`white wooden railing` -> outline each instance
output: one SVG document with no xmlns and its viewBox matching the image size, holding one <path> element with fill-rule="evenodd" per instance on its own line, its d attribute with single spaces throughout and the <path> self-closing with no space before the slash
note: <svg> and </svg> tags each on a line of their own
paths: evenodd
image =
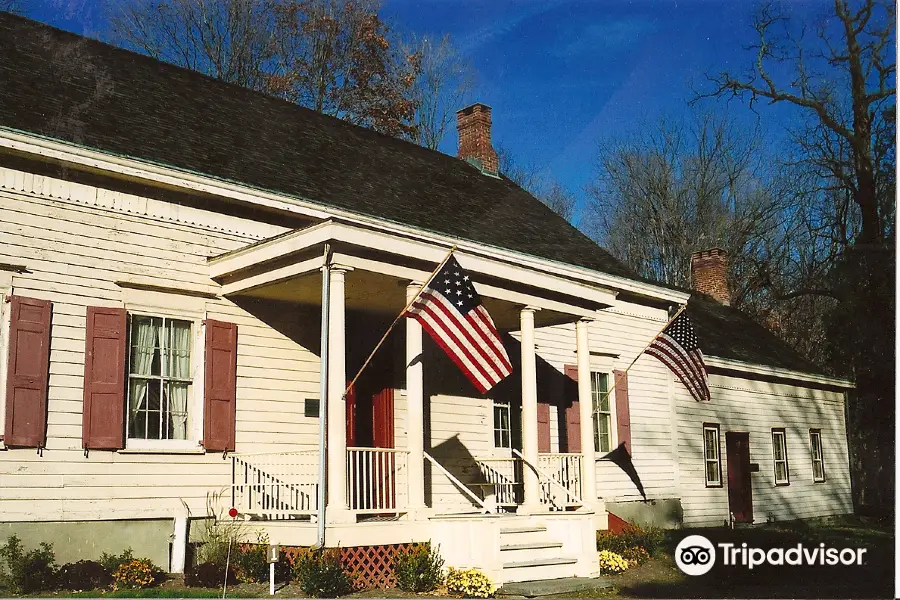
<svg viewBox="0 0 900 600">
<path fill-rule="evenodd" d="M 408 474 L 407 463 L 408 451 L 388 448 L 370 448 L 352 447 L 347 449 L 347 476 L 348 500 L 350 509 L 358 513 L 400 513 L 405 509 L 408 496 Z"/>
<path fill-rule="evenodd" d="M 573 506 L 581 506 L 583 502 L 582 472 L 583 456 L 579 453 L 540 453 L 538 459 L 538 470 L 540 474 L 556 483 L 556 487 L 565 491 L 565 495 L 556 495 L 553 504 L 561 508 L 565 508 Z M 548 488 L 544 494 L 546 502 L 550 502 L 549 496 L 554 495 Z"/>
<path fill-rule="evenodd" d="M 245 516 L 267 519 L 291 519 L 314 515 L 317 509 L 317 490 L 318 450 L 304 450 L 294 452 L 247 454 L 230 454 L 232 465 L 232 479 L 231 492 L 232 506 Z"/>
<path fill-rule="evenodd" d="M 576 478 L 570 478 L 568 472 L 552 473 L 547 471 L 540 466 L 529 463 L 518 450 L 512 449 L 513 454 L 522 460 L 524 469 L 529 469 L 537 475 L 541 489 L 540 501 L 548 505 L 553 510 L 564 510 L 569 507 L 576 507 L 584 505 L 580 496 L 566 486 L 574 486 L 575 481 L 579 482 L 577 486 L 580 490 L 580 465 Z M 567 456 L 580 456 L 571 454 L 548 453 L 539 455 L 538 462 L 542 462 L 540 456 L 554 457 Z M 548 458 L 551 467 L 559 466 L 568 461 L 560 461 L 555 458 Z"/>
<path fill-rule="evenodd" d="M 480 498 L 471 490 L 444 467 L 428 453 L 424 452 L 424 458 L 432 464 L 439 471 L 446 477 L 465 495 L 476 505 L 480 507 L 480 512 L 488 513 L 493 512 L 493 508 L 488 505 L 485 501 Z"/>
<path fill-rule="evenodd" d="M 497 510 L 501 511 L 518 505 L 521 500 L 521 459 L 511 457 L 491 458 L 474 458 L 483 479 L 475 484 L 481 487 L 487 504 L 496 506 Z"/>
</svg>

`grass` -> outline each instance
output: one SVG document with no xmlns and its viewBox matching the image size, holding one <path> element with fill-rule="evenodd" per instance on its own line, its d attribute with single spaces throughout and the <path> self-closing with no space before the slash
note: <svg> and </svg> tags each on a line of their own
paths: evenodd
<svg viewBox="0 0 900 600">
<path fill-rule="evenodd" d="M 713 597 L 758 598 L 812 597 L 821 598 L 876 598 L 893 596 L 894 559 L 893 544 L 894 536 L 892 524 L 874 523 L 852 518 L 828 522 L 798 522 L 770 524 L 749 528 L 732 530 L 725 528 L 675 530 L 666 532 L 662 553 L 643 565 L 611 578 L 615 587 L 593 591 L 593 597 L 667 598 L 692 598 Z M 703 535 L 715 544 L 723 542 L 762 548 L 787 548 L 801 543 L 809 549 L 824 543 L 827 547 L 846 548 L 867 548 L 863 566 L 774 566 L 762 565 L 750 570 L 742 566 L 724 566 L 719 557 L 710 573 L 695 577 L 686 576 L 677 567 L 672 555 L 679 541 L 692 534 Z"/>
</svg>

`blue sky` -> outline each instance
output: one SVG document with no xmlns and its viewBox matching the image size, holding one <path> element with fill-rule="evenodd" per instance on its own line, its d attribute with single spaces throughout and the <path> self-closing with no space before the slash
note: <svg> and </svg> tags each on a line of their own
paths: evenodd
<svg viewBox="0 0 900 600">
<path fill-rule="evenodd" d="M 541 165 L 547 175 L 560 181 L 583 200 L 585 185 L 591 180 L 598 141 L 627 134 L 664 116 L 679 116 L 686 113 L 692 82 L 702 85 L 706 71 L 745 69 L 751 56 L 742 48 L 754 40 L 750 22 L 757 3 L 749 0 L 386 0 L 381 14 L 398 27 L 422 34 L 451 34 L 478 72 L 476 99 L 493 106 L 494 141 L 511 150 L 521 162 Z M 104 26 L 98 0 L 31 0 L 28 16 L 77 32 L 100 37 Z M 762 107 L 759 112 L 764 133 L 775 144 L 798 113 L 791 109 Z M 786 5 L 797 19 L 813 25 L 828 8 L 826 0 L 794 0 Z M 710 101 L 709 107 L 725 110 L 750 129 L 758 116 L 739 102 Z M 455 131 L 444 140 L 441 150 L 455 154 Z"/>
</svg>

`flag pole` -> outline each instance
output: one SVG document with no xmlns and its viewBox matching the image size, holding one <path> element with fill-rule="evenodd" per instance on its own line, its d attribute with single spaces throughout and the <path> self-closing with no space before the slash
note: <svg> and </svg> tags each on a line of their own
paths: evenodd
<svg viewBox="0 0 900 600">
<path fill-rule="evenodd" d="M 679 309 L 651 339 L 651 340 L 632 361 L 624 371 L 626 374 L 653 343 L 662 332 L 687 308 L 687 302 L 679 308 Z M 613 384 L 601 397 L 607 397 L 615 390 L 616 383 L 614 378 Z"/>
<path fill-rule="evenodd" d="M 450 258 L 458 247 L 455 243 L 448 253 L 428 277 L 413 298 L 409 300 L 404 308 L 394 320 L 384 334 L 351 381 L 347 386 L 343 395 L 346 397 L 350 390 L 386 339 L 396 325 L 412 305 L 419 297 L 422 291 L 431 281 Z"/>
</svg>

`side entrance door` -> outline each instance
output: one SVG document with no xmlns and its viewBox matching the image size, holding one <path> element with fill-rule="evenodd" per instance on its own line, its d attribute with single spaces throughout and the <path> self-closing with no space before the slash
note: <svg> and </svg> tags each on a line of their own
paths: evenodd
<svg viewBox="0 0 900 600">
<path fill-rule="evenodd" d="M 726 449 L 728 493 L 729 509 L 738 523 L 753 523 L 753 516 L 749 442 L 749 433 L 743 432 L 726 432 Z"/>
</svg>

